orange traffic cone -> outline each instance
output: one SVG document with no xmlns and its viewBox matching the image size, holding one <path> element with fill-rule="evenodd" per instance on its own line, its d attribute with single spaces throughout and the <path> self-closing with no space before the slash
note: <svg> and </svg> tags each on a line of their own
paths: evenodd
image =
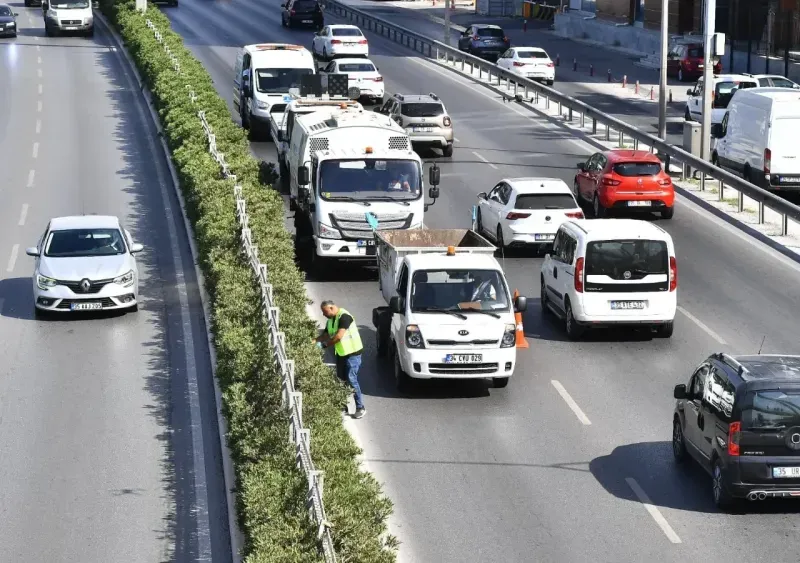
<svg viewBox="0 0 800 563">
<path fill-rule="evenodd" d="M 529 348 L 529 344 L 527 342 L 524 335 L 522 315 L 520 312 L 515 312 L 516 334 L 516 348 Z M 515 302 L 518 296 L 519 298 L 519 292 L 515 288 L 514 295 Z"/>
</svg>

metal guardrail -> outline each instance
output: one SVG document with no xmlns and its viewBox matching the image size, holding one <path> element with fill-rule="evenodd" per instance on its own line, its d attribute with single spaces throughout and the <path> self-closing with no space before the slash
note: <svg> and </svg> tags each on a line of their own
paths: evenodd
<svg viewBox="0 0 800 563">
<path fill-rule="evenodd" d="M 289 439 L 295 448 L 296 462 L 308 478 L 307 505 L 312 519 L 318 526 L 317 538 L 326 563 L 336 563 L 336 556 L 330 530 L 331 526 L 326 517 L 323 502 L 323 472 L 315 469 L 310 452 L 310 430 L 303 426 L 303 393 L 296 391 L 294 361 L 287 356 L 284 333 L 280 331 L 280 310 L 275 304 L 273 297 L 273 286 L 269 283 L 267 266 L 259 261 L 258 247 L 252 241 L 246 202 L 242 195 L 242 188 L 226 162 L 224 154 L 218 151 L 214 132 L 206 120 L 205 111 L 199 110 L 197 114 L 207 138 L 209 152 L 219 165 L 223 176 L 233 181 L 237 220 L 239 224 L 241 248 L 259 285 L 261 296 L 261 308 L 267 325 L 275 363 L 281 374 L 282 406 L 287 409 L 289 420 Z M 148 18 L 147 24 L 171 60 L 175 72 L 181 74 L 180 63 L 163 40 L 163 35 Z M 194 104 L 197 98 L 191 87 L 186 85 L 191 100 Z"/>
<path fill-rule="evenodd" d="M 582 128 L 591 120 L 591 134 L 597 134 L 599 125 L 605 128 L 605 140 L 610 141 L 615 136 L 618 147 L 625 147 L 625 139 L 632 140 L 634 150 L 642 145 L 652 152 L 657 152 L 665 161 L 668 169 L 672 161 L 680 163 L 682 176 L 686 173 L 687 168 L 699 172 L 701 179 L 701 186 L 705 187 L 706 177 L 719 181 L 719 201 L 724 200 L 724 186 L 729 186 L 738 192 L 738 211 L 744 211 L 744 195 L 758 203 L 758 223 L 764 223 L 764 209 L 768 208 L 781 216 L 781 236 L 787 235 L 790 218 L 800 224 L 800 207 L 739 177 L 660 139 L 578 100 L 527 78 L 519 76 L 488 61 L 464 52 L 441 42 L 334 0 L 325 0 L 325 10 L 362 28 L 410 49 L 443 66 L 473 77 L 477 69 L 479 79 L 486 75 L 487 85 L 513 93 L 515 101 L 538 105 L 541 99 L 548 110 L 553 102 L 558 105 L 558 115 L 573 123 L 578 120 Z"/>
</svg>

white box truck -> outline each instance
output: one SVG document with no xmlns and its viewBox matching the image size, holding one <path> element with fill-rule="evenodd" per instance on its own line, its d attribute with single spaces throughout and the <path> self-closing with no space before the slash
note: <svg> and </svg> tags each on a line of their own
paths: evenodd
<svg viewBox="0 0 800 563">
<path fill-rule="evenodd" d="M 501 266 L 494 256 L 496 249 L 491 243 L 474 231 L 463 229 L 425 229 L 375 233 L 380 289 L 387 306 L 373 309 L 373 324 L 376 328 L 378 356 L 390 357 L 398 390 L 405 391 L 413 379 L 467 379 L 490 378 L 496 388 L 506 387 L 516 366 L 516 335 L 515 312 L 524 312 L 528 306 L 525 296 L 513 299 Z"/>
</svg>

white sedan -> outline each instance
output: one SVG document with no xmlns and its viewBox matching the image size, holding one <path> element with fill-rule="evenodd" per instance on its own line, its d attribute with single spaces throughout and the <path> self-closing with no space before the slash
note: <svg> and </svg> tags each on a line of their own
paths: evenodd
<svg viewBox="0 0 800 563">
<path fill-rule="evenodd" d="M 383 98 L 384 94 L 384 80 L 374 63 L 368 59 L 358 58 L 348 58 L 344 59 L 339 59 L 329 62 L 320 72 L 320 74 L 348 74 L 348 89 L 359 88 L 362 97 L 367 97 L 373 100 L 379 100 Z"/>
<path fill-rule="evenodd" d="M 533 47 L 515 47 L 508 50 L 499 57 L 497 64 L 501 67 L 520 75 L 535 80 L 540 80 L 544 82 L 549 86 L 553 85 L 555 78 L 555 65 L 544 49 Z"/>
<path fill-rule="evenodd" d="M 488 193 L 482 192 L 478 194 L 478 204 L 476 214 L 476 230 L 494 240 L 499 248 L 534 246 L 540 248 L 552 245 L 557 231 L 561 224 L 567 220 L 584 218 L 583 212 L 575 199 L 569 186 L 559 178 L 507 178 L 501 181 Z"/>
<path fill-rule="evenodd" d="M 26 249 L 26 253 L 35 258 L 35 267 L 33 275 L 33 290 L 35 313 L 39 316 L 45 313 L 65 313 L 70 312 L 124 309 L 134 311 L 138 310 L 138 271 L 135 255 L 143 250 L 143 245 L 134 243 L 130 233 L 122 227 L 118 218 L 111 216 L 85 215 L 51 219 L 37 246 Z"/>
<path fill-rule="evenodd" d="M 326 26 L 314 35 L 311 52 L 317 57 L 327 60 L 342 56 L 357 57 L 367 57 L 369 53 L 368 40 L 357 26 L 338 24 Z"/>
</svg>

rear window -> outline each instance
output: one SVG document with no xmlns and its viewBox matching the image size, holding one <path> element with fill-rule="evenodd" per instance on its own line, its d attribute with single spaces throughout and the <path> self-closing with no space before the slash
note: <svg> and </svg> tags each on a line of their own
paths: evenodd
<svg viewBox="0 0 800 563">
<path fill-rule="evenodd" d="M 611 241 L 598 241 L 590 242 L 587 246 L 585 265 L 585 276 L 607 276 L 615 280 L 639 280 L 649 275 L 659 275 L 668 274 L 668 249 L 665 241 L 657 240 L 615 240 Z"/>
<path fill-rule="evenodd" d="M 571 194 L 525 194 L 517 197 L 514 207 L 516 209 L 535 210 L 558 209 L 574 209 L 579 207 Z"/>
<path fill-rule="evenodd" d="M 482 37 L 489 37 L 504 38 L 505 34 L 502 29 L 494 28 L 477 28 L 477 34 Z"/>
<path fill-rule="evenodd" d="M 408 117 L 436 117 L 442 115 L 444 112 L 443 105 L 436 103 L 428 103 L 422 102 L 420 103 L 405 103 L 401 105 L 401 114 Z"/>
<path fill-rule="evenodd" d="M 754 88 L 758 86 L 756 82 L 727 81 L 727 82 L 718 82 L 715 87 L 715 94 L 713 102 L 713 108 L 727 108 L 733 96 L 738 89 Z"/>
<path fill-rule="evenodd" d="M 788 428 L 800 425 L 800 390 L 762 390 L 755 392 L 748 393 L 744 402 L 744 407 L 742 411 L 742 429 L 761 430 Z"/>
<path fill-rule="evenodd" d="M 659 174 L 661 171 L 661 163 L 637 162 L 626 162 L 624 163 L 618 163 L 613 166 L 612 170 L 617 174 L 624 177 L 634 177 L 651 176 Z"/>
<path fill-rule="evenodd" d="M 692 58 L 700 58 L 704 57 L 704 51 L 703 47 L 689 47 L 687 53 L 687 57 Z"/>
<path fill-rule="evenodd" d="M 345 73 L 350 72 L 372 72 L 376 70 L 373 64 L 369 63 L 348 63 L 344 64 L 341 64 L 338 66 L 338 70 Z"/>
<path fill-rule="evenodd" d="M 354 28 L 333 28 L 332 31 L 332 35 L 335 36 L 358 37 L 362 36 L 361 30 Z"/>
<path fill-rule="evenodd" d="M 292 7 L 292 8 L 299 11 L 311 11 L 315 10 L 318 5 L 316 1 L 312 0 L 297 0 Z"/>
<path fill-rule="evenodd" d="M 525 58 L 530 58 L 545 59 L 550 58 L 546 52 L 538 51 L 517 51 L 517 57 L 522 59 Z"/>
</svg>

